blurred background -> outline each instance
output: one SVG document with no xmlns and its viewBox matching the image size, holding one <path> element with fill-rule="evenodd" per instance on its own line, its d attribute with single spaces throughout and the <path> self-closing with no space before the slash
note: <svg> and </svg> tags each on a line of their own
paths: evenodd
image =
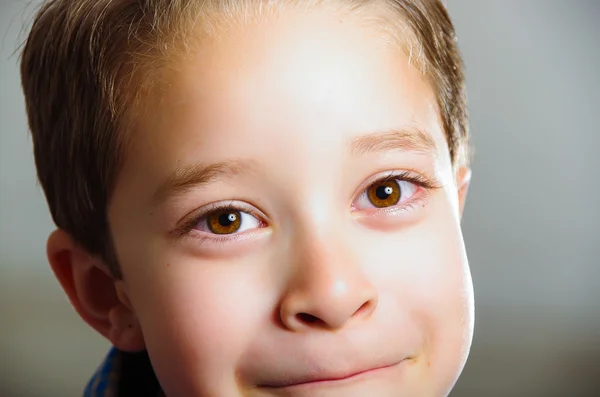
<svg viewBox="0 0 600 397">
<path fill-rule="evenodd" d="M 470 360 L 451 397 L 588 397 L 600 396 L 600 111 L 600 0 L 448 0 L 448 7 L 456 25 L 467 68 L 472 133 L 476 152 L 473 164 L 474 176 L 464 218 L 464 232 L 474 280 L 476 300 L 476 332 Z M 18 45 L 24 39 L 38 1 L 0 0 L 0 397 L 80 396 L 83 385 L 104 356 L 109 345 L 79 320 L 52 275 L 45 258 L 45 239 L 53 227 L 42 192 L 37 184 L 18 71 Z"/>
</svg>

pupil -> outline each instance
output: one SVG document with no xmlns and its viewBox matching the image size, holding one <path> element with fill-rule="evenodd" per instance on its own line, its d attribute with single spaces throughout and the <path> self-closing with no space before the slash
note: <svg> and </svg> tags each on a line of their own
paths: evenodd
<svg viewBox="0 0 600 397">
<path fill-rule="evenodd" d="M 231 213 L 227 214 L 221 214 L 218 219 L 221 226 L 227 227 L 231 225 L 236 219 L 236 215 Z"/>
<path fill-rule="evenodd" d="M 379 186 L 376 190 L 376 195 L 380 200 L 384 200 L 388 198 L 393 193 L 393 189 L 391 187 L 387 186 Z"/>
</svg>

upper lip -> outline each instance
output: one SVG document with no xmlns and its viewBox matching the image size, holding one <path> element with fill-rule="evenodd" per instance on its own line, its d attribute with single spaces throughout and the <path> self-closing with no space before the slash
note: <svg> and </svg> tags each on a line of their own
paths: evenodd
<svg viewBox="0 0 600 397">
<path fill-rule="evenodd" d="M 261 385 L 262 387 L 275 388 L 283 388 L 319 382 L 338 381 L 351 378 L 367 372 L 394 366 L 400 362 L 394 362 L 381 365 L 377 365 L 343 372 L 337 371 L 325 371 L 310 373 L 303 375 L 295 376 Z"/>
</svg>

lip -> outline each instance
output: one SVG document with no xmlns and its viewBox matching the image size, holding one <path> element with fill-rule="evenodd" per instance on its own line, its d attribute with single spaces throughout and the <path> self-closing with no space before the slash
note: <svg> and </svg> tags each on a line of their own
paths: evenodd
<svg viewBox="0 0 600 397">
<path fill-rule="evenodd" d="M 270 389 L 287 390 L 308 387 L 331 385 L 346 382 L 348 382 L 380 373 L 397 366 L 405 360 L 391 364 L 373 367 L 366 369 L 354 371 L 342 374 L 322 374 L 310 375 L 293 379 L 270 384 L 260 385 L 262 387 Z"/>
</svg>

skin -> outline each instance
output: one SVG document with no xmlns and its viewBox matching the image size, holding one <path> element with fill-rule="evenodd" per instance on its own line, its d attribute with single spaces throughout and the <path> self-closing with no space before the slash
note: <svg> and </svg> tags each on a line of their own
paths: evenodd
<svg viewBox="0 0 600 397">
<path fill-rule="evenodd" d="M 447 396 L 465 364 L 473 333 L 473 288 L 459 222 L 471 173 L 467 167 L 452 166 L 431 87 L 402 51 L 384 45 L 374 30 L 316 11 L 229 29 L 219 40 L 206 42 L 172 73 L 170 87 L 149 119 L 141 120 L 109 207 L 109 222 L 124 279 L 114 281 L 100 260 L 79 247 L 62 229 L 52 233 L 48 243 L 48 257 L 55 273 L 81 317 L 116 346 L 129 351 L 147 349 L 165 394 L 170 397 L 213 396 Z M 214 235 L 203 220 L 194 217 L 222 203 L 238 206 L 243 213 L 241 232 L 231 235 Z M 402 191 L 398 204 L 378 209 L 367 195 L 378 187 L 377 178 L 404 173 L 436 188 L 397 179 L 391 186 Z M 208 164 L 235 162 L 214 180 L 199 174 Z M 394 146 L 353 147 L 360 141 L 401 136 Z"/>
</svg>

